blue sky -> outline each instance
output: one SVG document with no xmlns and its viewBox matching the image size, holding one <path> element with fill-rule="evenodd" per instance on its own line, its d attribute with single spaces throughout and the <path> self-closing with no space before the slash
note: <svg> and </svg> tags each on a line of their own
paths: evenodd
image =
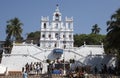
<svg viewBox="0 0 120 78">
<path fill-rule="evenodd" d="M 18 17 L 23 24 L 24 24 L 22 28 L 23 28 L 23 31 L 22 36 L 25 37 L 25 34 L 28 33 L 41 30 L 40 29 L 40 22 L 41 16 L 49 16 L 50 20 L 52 20 L 52 15 L 56 8 L 56 4 L 58 4 L 60 9 L 60 11 L 62 14 L 62 18 L 64 21 L 65 16 L 72 17 L 73 15 L 74 21 L 74 34 L 78 33 L 79 34 L 87 34 L 91 33 L 91 29 L 94 24 L 98 24 L 101 29 L 102 29 L 100 33 L 102 34 L 106 34 L 106 27 L 107 29 L 106 23 L 110 18 L 111 15 L 114 14 L 117 9 L 120 8 L 120 0 L 0 0 L 0 40 L 5 40 L 6 35 L 5 31 L 7 23 L 5 22 L 7 21 L 14 18 L 14 17 Z"/>
</svg>

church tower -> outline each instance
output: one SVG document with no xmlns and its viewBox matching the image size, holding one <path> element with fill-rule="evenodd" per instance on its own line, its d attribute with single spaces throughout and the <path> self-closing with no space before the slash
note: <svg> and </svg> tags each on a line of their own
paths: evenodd
<svg viewBox="0 0 120 78">
<path fill-rule="evenodd" d="M 56 8 L 53 14 L 53 17 L 51 22 L 49 21 L 49 17 L 41 17 L 41 30 L 40 47 L 50 49 L 59 48 L 64 49 L 68 48 L 72 48 L 74 43 L 73 36 L 73 20 L 72 16 L 71 18 L 66 17 L 64 23 L 62 20 L 62 14 L 60 12 L 59 7 L 60 6 L 56 5 Z"/>
</svg>

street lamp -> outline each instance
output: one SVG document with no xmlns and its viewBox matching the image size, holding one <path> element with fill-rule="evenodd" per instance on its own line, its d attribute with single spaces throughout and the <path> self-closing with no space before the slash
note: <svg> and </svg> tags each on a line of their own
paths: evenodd
<svg viewBox="0 0 120 78">
<path fill-rule="evenodd" d="M 63 75 L 66 75 L 65 63 L 65 50 L 63 54 L 64 62 L 64 66 Z"/>
<path fill-rule="evenodd" d="M 65 53 L 66 45 L 65 34 L 64 34 L 63 38 L 64 36 L 64 42 L 63 40 L 64 46 L 64 51 L 63 55 L 64 61 L 64 70 L 63 68 L 64 72 L 63 70 L 63 75 L 66 75 L 66 71 L 65 64 Z M 65 32 L 64 31 L 64 33 L 65 33 Z"/>
</svg>

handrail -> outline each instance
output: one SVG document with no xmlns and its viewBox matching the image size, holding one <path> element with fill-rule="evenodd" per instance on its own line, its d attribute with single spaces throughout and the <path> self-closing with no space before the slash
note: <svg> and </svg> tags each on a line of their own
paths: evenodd
<svg viewBox="0 0 120 78">
<path fill-rule="evenodd" d="M 43 51 L 44 49 L 41 48 L 35 45 L 33 45 L 34 47 L 38 49 Z"/>
<path fill-rule="evenodd" d="M 76 51 L 69 50 L 69 51 L 74 53 L 82 57 L 84 57 L 84 56 L 80 54 L 75 52 Z"/>
<path fill-rule="evenodd" d="M 28 56 L 28 54 L 1 54 L 4 56 Z"/>
<path fill-rule="evenodd" d="M 102 48 L 102 45 L 84 45 L 84 47 L 95 47 Z"/>
<path fill-rule="evenodd" d="M 38 52 L 32 55 L 36 55 L 42 53 L 44 52 L 42 52 Z"/>
<path fill-rule="evenodd" d="M 3 54 L 3 56 L 28 56 L 33 58 L 42 62 L 45 62 L 43 61 L 42 60 L 38 58 L 33 56 L 34 55 L 24 54 Z"/>
<path fill-rule="evenodd" d="M 40 59 L 31 55 L 28 55 L 31 57 L 42 62 L 45 62 Z"/>
</svg>

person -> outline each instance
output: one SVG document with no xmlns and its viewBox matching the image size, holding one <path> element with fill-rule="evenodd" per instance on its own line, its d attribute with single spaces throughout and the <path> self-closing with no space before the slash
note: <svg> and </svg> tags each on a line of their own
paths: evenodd
<svg viewBox="0 0 120 78">
<path fill-rule="evenodd" d="M 40 69 L 39 65 L 36 65 L 37 76 L 39 73 Z"/>
<path fill-rule="evenodd" d="M 94 70 L 95 74 L 97 74 L 98 70 L 96 66 L 95 65 Z"/>
<path fill-rule="evenodd" d="M 28 75 L 26 70 L 23 74 L 23 78 L 28 78 Z"/>
<path fill-rule="evenodd" d="M 22 67 L 22 72 L 24 72 L 24 67 Z"/>
<path fill-rule="evenodd" d="M 42 73 L 42 69 L 44 68 L 40 67 L 41 75 Z"/>
<path fill-rule="evenodd" d="M 88 73 L 84 71 L 84 78 L 88 78 Z"/>
</svg>

